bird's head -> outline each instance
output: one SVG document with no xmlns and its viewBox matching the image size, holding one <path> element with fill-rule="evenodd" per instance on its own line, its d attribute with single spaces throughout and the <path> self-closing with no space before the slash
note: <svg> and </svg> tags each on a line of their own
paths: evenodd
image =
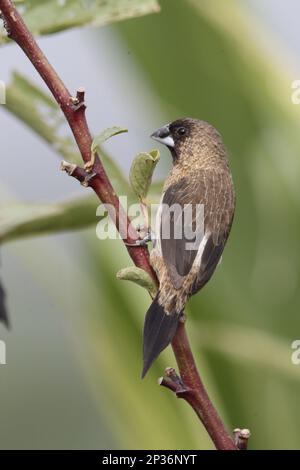
<svg viewBox="0 0 300 470">
<path fill-rule="evenodd" d="M 189 118 L 179 119 L 156 130 L 151 136 L 155 140 L 167 146 L 172 153 L 174 164 L 181 163 L 193 160 L 195 164 L 200 164 L 209 160 L 227 160 L 226 153 L 221 137 L 217 130 L 205 121 Z"/>
</svg>

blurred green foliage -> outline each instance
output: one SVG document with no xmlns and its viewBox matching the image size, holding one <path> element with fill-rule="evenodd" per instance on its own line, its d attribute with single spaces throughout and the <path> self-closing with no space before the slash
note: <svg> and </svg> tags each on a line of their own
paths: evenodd
<svg viewBox="0 0 300 470">
<path fill-rule="evenodd" d="M 59 108 L 52 98 L 20 73 L 13 71 L 11 80 L 6 90 L 6 96 L 7 100 L 5 109 L 11 113 L 44 140 L 57 152 L 66 159 L 75 162 L 79 161 L 73 140 L 68 136 L 62 135 L 62 129 L 64 125 L 64 119 Z"/>
<path fill-rule="evenodd" d="M 251 448 L 286 448 L 299 447 L 300 438 L 296 428 L 300 415 L 298 406 L 299 380 L 295 368 L 290 361 L 290 343 L 300 329 L 299 309 L 300 305 L 298 245 L 300 227 L 298 223 L 300 206 L 299 195 L 294 182 L 299 178 L 299 146 L 298 118 L 290 99 L 290 79 L 280 65 L 280 58 L 270 57 L 261 45 L 264 38 L 259 26 L 251 16 L 251 12 L 241 2 L 216 0 L 212 1 L 179 1 L 161 0 L 162 14 L 119 25 L 119 31 L 150 83 L 162 100 L 169 121 L 182 116 L 193 116 L 209 121 L 219 129 L 229 150 L 237 195 L 237 209 L 232 232 L 219 272 L 201 294 L 194 297 L 190 303 L 191 315 L 190 328 L 200 357 L 207 348 L 205 355 L 231 426 L 249 426 L 252 431 Z M 232 329 L 231 340 L 235 353 L 231 355 L 214 334 L 216 326 L 221 333 L 220 324 Z M 251 365 L 240 360 L 246 347 L 254 359 Z M 208 344 L 202 341 L 201 328 L 205 320 L 205 331 L 211 331 Z M 267 337 L 264 348 L 258 348 L 262 331 Z M 234 335 L 235 325 L 243 328 L 243 336 Z M 286 374 L 276 366 L 283 363 L 290 374 Z M 139 41 L 141 37 L 147 38 L 151 34 L 151 41 Z M 243 341 L 250 331 L 251 342 Z M 259 329 L 261 333 L 253 334 L 252 327 Z M 262 354 L 258 362 L 257 350 Z"/>
<path fill-rule="evenodd" d="M 156 0 L 111 0 L 107 1 L 91 0 L 42 0 L 17 0 L 15 2 L 18 6 L 26 23 L 35 35 L 51 34 L 60 31 L 74 27 L 87 26 L 101 26 L 133 17 L 160 11 Z M 6 41 L 6 35 L 0 33 L 0 43 Z"/>
<path fill-rule="evenodd" d="M 183 116 L 193 116 L 209 121 L 221 131 L 230 154 L 237 195 L 237 210 L 231 236 L 220 268 L 208 286 L 190 301 L 188 328 L 199 366 L 209 391 L 229 429 L 248 426 L 252 432 L 250 448 L 300 448 L 300 438 L 297 427 L 300 417 L 299 405 L 300 376 L 295 365 L 291 364 L 291 343 L 300 333 L 299 307 L 300 303 L 298 246 L 300 233 L 299 208 L 300 139 L 298 129 L 298 113 L 290 102 L 290 79 L 281 65 L 282 58 L 270 55 L 264 44 L 264 34 L 246 6 L 236 0 L 161 0 L 162 13 L 115 25 L 115 32 L 130 50 L 148 84 L 158 96 L 168 121 Z M 166 350 L 143 383 L 139 378 L 141 363 L 141 332 L 144 312 L 150 302 L 145 291 L 130 283 L 123 283 L 116 279 L 116 273 L 129 262 L 121 242 L 109 241 L 96 242 L 93 233 L 82 240 L 82 258 L 80 262 L 80 290 L 74 291 L 74 301 L 82 315 L 76 319 L 84 346 L 81 361 L 86 377 L 91 385 L 100 410 L 118 446 L 125 448 L 211 448 L 209 440 L 190 408 L 156 385 L 156 379 L 167 365 L 175 364 L 170 352 Z M 115 166 L 112 172 L 117 187 L 129 192 L 129 185 Z M 23 120 L 18 105 L 9 109 Z M 36 125 L 29 125 L 42 135 Z"/>
</svg>

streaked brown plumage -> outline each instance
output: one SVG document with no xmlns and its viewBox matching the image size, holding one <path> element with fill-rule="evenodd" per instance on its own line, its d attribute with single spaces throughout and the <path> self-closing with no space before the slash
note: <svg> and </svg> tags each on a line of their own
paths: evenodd
<svg viewBox="0 0 300 470">
<path fill-rule="evenodd" d="M 194 119 L 186 118 L 174 122 L 158 130 L 152 137 L 168 146 L 173 158 L 173 167 L 165 182 L 161 204 L 157 217 L 156 231 L 157 242 L 151 253 L 151 262 L 158 276 L 160 283 L 159 291 L 147 313 L 144 328 L 144 362 L 143 377 L 159 353 L 173 340 L 179 319 L 190 296 L 197 292 L 208 282 L 220 260 L 232 223 L 235 205 L 235 198 L 233 184 L 227 156 L 220 134 L 208 123 Z M 194 228 L 196 221 L 195 205 L 204 204 L 204 232 L 191 250 L 187 248 L 187 240 L 186 235 L 177 240 L 175 234 L 176 225 L 180 220 L 176 214 L 167 219 L 167 208 L 163 205 L 171 206 L 176 203 L 182 208 L 186 205 L 193 207 L 192 224 Z M 170 239 L 163 239 L 165 222 L 171 225 Z"/>
</svg>

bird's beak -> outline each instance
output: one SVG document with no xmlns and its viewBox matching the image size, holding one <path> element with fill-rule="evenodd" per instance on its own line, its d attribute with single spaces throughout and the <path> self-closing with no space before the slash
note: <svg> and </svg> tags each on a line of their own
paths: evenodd
<svg viewBox="0 0 300 470">
<path fill-rule="evenodd" d="M 151 136 L 153 139 L 169 147 L 171 147 L 173 148 L 175 144 L 173 138 L 170 133 L 169 125 L 167 125 L 165 126 L 160 128 L 154 132 Z"/>
</svg>

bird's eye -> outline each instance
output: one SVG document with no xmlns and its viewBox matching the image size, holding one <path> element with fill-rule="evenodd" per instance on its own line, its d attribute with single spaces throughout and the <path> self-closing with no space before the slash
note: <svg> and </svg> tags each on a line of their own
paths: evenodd
<svg viewBox="0 0 300 470">
<path fill-rule="evenodd" d="M 186 133 L 186 128 L 184 127 L 179 127 L 177 131 L 178 135 L 182 136 L 183 135 Z"/>
</svg>

